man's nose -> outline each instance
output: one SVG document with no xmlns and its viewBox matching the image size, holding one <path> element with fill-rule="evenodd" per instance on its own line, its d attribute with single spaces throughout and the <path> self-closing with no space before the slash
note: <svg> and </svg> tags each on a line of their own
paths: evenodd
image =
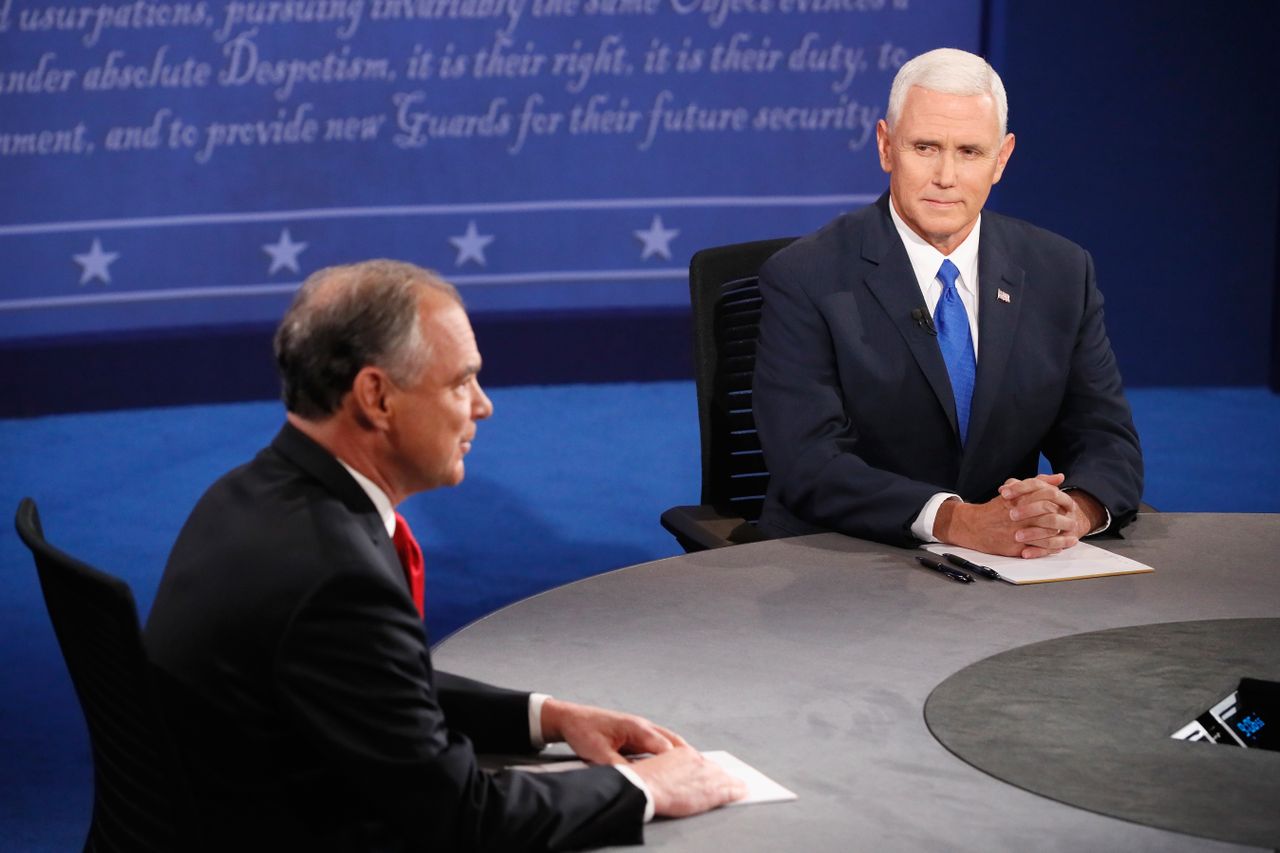
<svg viewBox="0 0 1280 853">
<path fill-rule="evenodd" d="M 475 385 L 475 398 L 473 401 L 473 420 L 481 420 L 486 419 L 492 415 L 494 410 L 493 404 L 491 400 L 477 381 Z"/>
<path fill-rule="evenodd" d="M 945 187 L 949 187 L 955 184 L 956 180 L 956 168 L 954 155 L 947 152 L 942 152 L 937 159 L 937 166 L 934 181 L 940 186 Z"/>
</svg>

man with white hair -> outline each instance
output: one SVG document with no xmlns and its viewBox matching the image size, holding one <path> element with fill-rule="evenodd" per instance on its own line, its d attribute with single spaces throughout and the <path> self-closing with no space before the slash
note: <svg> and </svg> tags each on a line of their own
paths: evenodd
<svg viewBox="0 0 1280 853">
<path fill-rule="evenodd" d="M 1107 335 L 1091 257 L 1079 245 L 1024 222 L 982 210 L 991 188 L 1002 176 L 1016 143 L 1007 129 L 1007 99 L 999 76 L 984 59 L 960 50 L 938 48 L 904 64 L 893 81 L 886 118 L 877 125 L 878 154 L 890 188 L 873 206 L 844 215 L 775 255 L 760 272 L 763 306 L 754 381 L 754 414 L 771 479 L 759 526 L 772 537 L 831 530 L 902 546 L 939 541 L 1008 556 L 1038 557 L 1063 551 L 1089 534 L 1118 530 L 1136 514 L 1143 481 L 1141 450 Z M 1056 473 L 1036 475 L 1042 452 Z"/>
</svg>

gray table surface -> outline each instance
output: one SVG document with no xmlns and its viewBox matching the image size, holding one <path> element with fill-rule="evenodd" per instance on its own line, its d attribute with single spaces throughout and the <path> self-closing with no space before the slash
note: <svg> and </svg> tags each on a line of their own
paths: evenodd
<svg viewBox="0 0 1280 853">
<path fill-rule="evenodd" d="M 994 581 L 960 585 L 916 565 L 911 552 L 831 534 L 747 545 L 667 559 L 607 573 L 555 589 L 500 610 L 449 638 L 433 653 L 438 668 L 500 684 L 641 713 L 678 731 L 699 748 L 728 750 L 796 792 L 796 802 L 725 809 L 686 820 L 654 822 L 645 832 L 648 848 L 673 851 L 886 850 L 1242 850 L 1246 848 L 1135 824 L 1055 802 L 999 781 L 953 756 L 928 733 L 921 710 L 931 690 L 954 672 L 993 654 L 1037 641 L 1100 629 L 1159 622 L 1280 615 L 1280 514 L 1143 514 L 1123 539 L 1097 543 L 1155 567 L 1155 573 L 1018 587 Z"/>
</svg>

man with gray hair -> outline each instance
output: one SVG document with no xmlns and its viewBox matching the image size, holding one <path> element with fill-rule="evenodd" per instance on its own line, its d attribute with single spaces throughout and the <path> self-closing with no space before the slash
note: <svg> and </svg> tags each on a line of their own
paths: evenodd
<svg viewBox="0 0 1280 853">
<path fill-rule="evenodd" d="M 638 842 L 649 816 L 695 814 L 741 796 L 743 787 L 669 731 L 639 717 L 488 685 L 434 671 L 423 627 L 423 557 L 396 505 L 414 492 L 460 483 L 477 424 L 494 410 L 477 379 L 482 360 L 456 290 L 410 263 L 372 261 L 318 271 L 304 283 L 276 333 L 275 347 L 288 420 L 269 447 L 216 482 L 197 503 L 174 545 L 148 620 L 145 638 L 166 716 L 190 780 L 195 807 L 188 849 L 363 850 L 543 850 Z M 486 772 L 477 766 L 475 750 L 508 753 L 532 750 L 562 740 L 596 767 L 561 773 Z M 623 753 L 654 753 L 650 758 L 627 763 Z"/>
<path fill-rule="evenodd" d="M 903 546 L 940 541 L 996 554 L 1033 558 L 1061 552 L 1089 534 L 1117 530 L 1135 516 L 1144 475 L 1139 444 L 1104 322 L 1090 254 L 1065 239 L 1021 221 L 982 210 L 991 189 L 1001 178 L 1014 149 L 1004 86 L 988 62 L 964 51 L 938 48 L 904 63 L 893 81 L 886 118 L 876 126 L 880 165 L 889 175 L 889 189 L 874 205 L 841 217 L 776 254 L 760 272 L 763 305 L 754 381 L 754 412 L 771 479 L 759 527 L 773 537 L 829 530 Z M 1055 473 L 1036 475 L 1041 452 Z"/>
</svg>

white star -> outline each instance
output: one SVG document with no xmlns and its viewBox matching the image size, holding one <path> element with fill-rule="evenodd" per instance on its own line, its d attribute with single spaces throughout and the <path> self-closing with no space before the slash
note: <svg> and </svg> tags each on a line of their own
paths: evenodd
<svg viewBox="0 0 1280 853">
<path fill-rule="evenodd" d="M 90 249 L 86 254 L 73 254 L 73 260 L 82 267 L 82 273 L 79 284 L 83 285 L 95 279 L 100 279 L 105 283 L 110 283 L 109 265 L 119 257 L 121 253 L 113 252 L 104 252 L 99 239 L 94 238 Z"/>
<path fill-rule="evenodd" d="M 670 241 L 680 234 L 679 229 L 665 229 L 660 216 L 655 215 L 647 230 L 634 230 L 634 235 L 644 244 L 641 256 L 642 261 L 656 255 L 665 260 L 671 260 Z"/>
<path fill-rule="evenodd" d="M 300 273 L 298 255 L 307 248 L 308 242 L 293 242 L 288 229 L 284 228 L 277 243 L 273 244 L 263 244 L 262 248 L 272 258 L 267 275 L 272 275 L 282 268 L 295 273 Z"/>
<path fill-rule="evenodd" d="M 458 251 L 454 266 L 462 266 L 468 261 L 473 261 L 482 266 L 486 266 L 486 259 L 484 253 L 485 247 L 494 240 L 494 235 L 482 235 L 478 233 L 475 221 L 469 221 L 465 235 L 449 237 L 449 242 L 455 246 Z"/>
</svg>

